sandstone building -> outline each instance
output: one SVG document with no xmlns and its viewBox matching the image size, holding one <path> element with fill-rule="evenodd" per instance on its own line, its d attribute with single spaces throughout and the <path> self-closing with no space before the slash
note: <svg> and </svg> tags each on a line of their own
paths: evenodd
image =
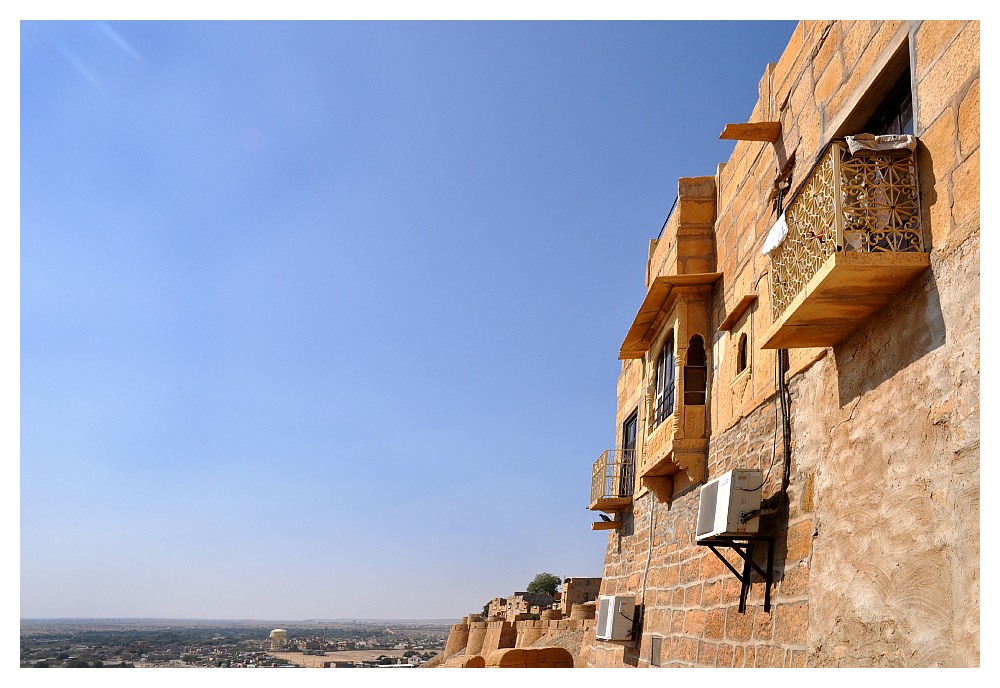
<svg viewBox="0 0 1000 688">
<path fill-rule="evenodd" d="M 595 462 L 590 507 L 613 517 L 594 524 L 608 539 L 600 593 L 634 599 L 636 640 L 600 641 L 589 627 L 582 660 L 595 667 L 979 666 L 979 23 L 975 21 L 802 21 L 778 61 L 763 68 L 757 104 L 744 123 L 719 123 L 724 138 L 736 139 L 734 154 L 712 174 L 679 179 L 677 201 L 659 237 L 651 241 L 644 276 L 647 292 L 621 345 L 616 444 Z M 701 545 L 696 534 L 701 486 L 733 469 L 759 469 L 762 484 L 752 560 L 758 568 L 744 587 L 738 577 L 749 569 L 737 549 Z"/>
<path fill-rule="evenodd" d="M 557 592 L 558 602 L 555 606 L 564 616 L 569 616 L 574 605 L 589 602 L 596 600 L 600 589 L 601 579 L 589 577 L 571 577 L 565 579 L 561 587 L 561 591 Z"/>
</svg>

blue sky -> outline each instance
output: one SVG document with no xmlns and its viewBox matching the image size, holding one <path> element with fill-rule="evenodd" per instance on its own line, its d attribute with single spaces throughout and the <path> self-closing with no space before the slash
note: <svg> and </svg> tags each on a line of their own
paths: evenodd
<svg viewBox="0 0 1000 688">
<path fill-rule="evenodd" d="M 733 148 L 717 138 L 725 123 L 747 121 L 766 62 L 779 59 L 794 22 L 375 22 L 25 22 L 20 29 L 20 512 L 22 617 L 455 618 L 524 586 L 540 570 L 564 576 L 600 576 L 607 536 L 589 529 L 596 516 L 587 510 L 591 464 L 613 442 L 618 348 L 643 295 L 646 251 L 674 201 L 678 177 L 712 174 Z"/>
</svg>

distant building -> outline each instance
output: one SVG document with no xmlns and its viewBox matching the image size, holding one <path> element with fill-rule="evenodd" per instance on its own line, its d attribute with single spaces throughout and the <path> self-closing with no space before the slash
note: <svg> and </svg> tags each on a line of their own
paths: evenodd
<svg viewBox="0 0 1000 688">
<path fill-rule="evenodd" d="M 516 592 L 507 598 L 506 611 L 506 617 L 508 620 L 513 619 L 516 614 L 532 613 L 531 607 L 538 607 L 542 609 L 551 607 L 554 600 L 551 595 L 544 593 L 531 593 L 524 591 L 520 592 Z"/>
<path fill-rule="evenodd" d="M 597 600 L 602 579 L 598 577 L 578 578 L 566 578 L 563 583 L 562 589 L 559 594 L 559 602 L 557 608 L 566 616 L 570 615 L 573 605 Z"/>
<path fill-rule="evenodd" d="M 507 612 L 507 598 L 501 597 L 495 597 L 490 601 L 488 608 L 488 617 L 505 617 Z"/>
<path fill-rule="evenodd" d="M 269 635 L 270 641 L 270 647 L 271 651 L 278 651 L 285 650 L 288 646 L 287 630 L 278 628 L 271 631 Z"/>
</svg>

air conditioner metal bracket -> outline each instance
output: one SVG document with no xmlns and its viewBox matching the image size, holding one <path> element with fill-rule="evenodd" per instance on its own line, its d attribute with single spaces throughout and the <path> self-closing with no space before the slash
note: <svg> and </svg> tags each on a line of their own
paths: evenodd
<svg viewBox="0 0 1000 688">
<path fill-rule="evenodd" d="M 770 592 L 773 576 L 774 540 L 773 536 L 753 535 L 744 536 L 718 536 L 697 541 L 698 545 L 709 547 L 712 551 L 733 573 L 741 583 L 741 591 L 738 612 L 745 613 L 747 595 L 751 586 L 751 578 L 754 571 L 765 581 L 764 604 L 764 612 L 770 612 Z M 767 549 L 766 570 L 762 569 L 753 559 L 753 548 L 755 542 L 766 543 Z M 730 548 L 737 552 L 744 561 L 743 572 L 739 572 L 717 548 Z"/>
</svg>

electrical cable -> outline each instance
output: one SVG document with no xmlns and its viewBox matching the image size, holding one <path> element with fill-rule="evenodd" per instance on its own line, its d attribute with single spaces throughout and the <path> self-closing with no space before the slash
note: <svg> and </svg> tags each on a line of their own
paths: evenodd
<svg viewBox="0 0 1000 688">
<path fill-rule="evenodd" d="M 772 458 L 769 466 L 759 486 L 752 488 L 740 488 L 734 486 L 734 490 L 749 492 L 754 492 L 761 489 L 766 483 L 772 469 L 776 460 L 777 435 L 778 423 L 778 410 L 777 405 L 778 399 L 776 394 L 776 407 L 774 411 L 775 415 L 775 420 L 772 443 Z M 775 383 L 778 391 L 777 394 L 781 396 L 782 390 L 780 381 L 781 373 L 781 350 L 777 351 L 775 374 Z"/>
<path fill-rule="evenodd" d="M 786 492 L 790 481 L 791 452 L 790 409 L 790 396 L 785 381 L 785 375 L 787 371 L 787 350 L 778 348 L 779 393 L 781 402 L 784 466 L 781 489 L 782 493 Z"/>
<path fill-rule="evenodd" d="M 644 598 L 645 588 L 651 561 L 652 544 L 654 535 L 657 500 L 655 494 L 651 493 L 650 521 L 648 542 L 647 559 L 644 572 L 641 592 L 640 596 L 641 604 L 644 604 Z"/>
</svg>

